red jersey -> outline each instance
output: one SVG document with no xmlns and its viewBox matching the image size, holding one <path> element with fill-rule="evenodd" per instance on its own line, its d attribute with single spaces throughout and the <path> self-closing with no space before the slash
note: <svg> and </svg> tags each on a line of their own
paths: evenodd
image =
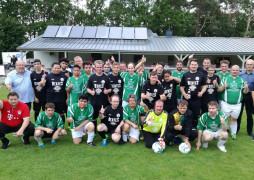
<svg viewBox="0 0 254 180">
<path fill-rule="evenodd" d="M 30 117 L 30 114 L 28 106 L 24 103 L 20 102 L 18 102 L 17 106 L 14 108 L 10 105 L 8 101 L 2 101 L 3 103 L 3 109 L 1 111 L 1 122 L 8 126 L 15 127 L 21 125 L 23 123 L 23 119 L 26 118 Z"/>
</svg>

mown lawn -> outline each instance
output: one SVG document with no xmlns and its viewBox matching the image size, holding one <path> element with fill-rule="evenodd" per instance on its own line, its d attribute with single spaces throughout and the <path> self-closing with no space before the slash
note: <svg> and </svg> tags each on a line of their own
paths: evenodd
<svg viewBox="0 0 254 180">
<path fill-rule="evenodd" d="M 36 141 L 30 137 L 31 146 L 24 146 L 20 138 L 15 137 L 11 134 L 6 135 L 12 142 L 7 150 L 0 150 L 0 179 L 95 179 L 201 179 L 229 179 L 233 180 L 238 179 L 254 179 L 254 142 L 251 141 L 251 137 L 247 136 L 246 129 L 246 120 L 244 115 L 241 129 L 237 141 L 230 140 L 226 143 L 227 153 L 223 153 L 217 149 L 215 140 L 209 144 L 209 148 L 196 151 L 194 141 L 192 151 L 188 154 L 181 154 L 176 145 L 172 147 L 166 147 L 166 150 L 160 154 L 153 153 L 151 149 L 146 149 L 143 141 L 135 145 L 128 143 L 123 146 L 119 146 L 110 141 L 106 147 L 101 146 L 101 138 L 97 136 L 94 141 L 98 146 L 93 148 L 86 145 L 86 136 L 83 143 L 75 146 L 72 142 L 71 134 L 69 130 L 67 136 L 59 139 L 55 145 L 52 145 L 49 140 L 44 140 L 45 148 L 38 147 Z M 8 92 L 4 87 L 0 93 L 0 99 L 5 100 Z M 31 119 L 34 123 L 33 113 L 31 113 Z"/>
</svg>

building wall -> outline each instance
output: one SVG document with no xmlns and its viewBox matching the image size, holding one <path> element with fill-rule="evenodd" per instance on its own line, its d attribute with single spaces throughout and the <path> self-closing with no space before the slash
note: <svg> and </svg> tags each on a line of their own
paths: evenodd
<svg viewBox="0 0 254 180">
<path fill-rule="evenodd" d="M 150 66 L 154 63 L 161 62 L 168 63 L 170 67 L 171 66 L 175 66 L 177 59 L 172 55 L 145 55 L 147 59 L 147 61 L 146 66 Z M 41 60 L 44 65 L 48 68 L 50 67 L 53 62 L 58 62 L 58 61 L 60 57 L 58 52 L 54 52 L 53 54 L 49 52 L 43 52 L 35 51 L 34 54 L 34 58 L 37 58 Z M 241 68 L 242 63 L 238 58 L 237 56 L 221 55 L 198 55 L 193 57 L 199 60 L 199 64 L 202 65 L 202 62 L 204 58 L 210 58 L 212 62 L 213 65 L 214 63 L 216 58 L 225 59 L 230 59 L 231 64 L 236 64 L 240 66 Z M 84 53 L 68 52 L 67 54 L 67 58 L 71 61 L 73 61 L 75 56 L 81 56 L 84 61 L 86 61 L 90 59 L 91 55 L 91 53 Z M 121 61 L 125 61 L 126 63 L 135 61 L 134 60 L 134 54 L 121 54 Z M 109 53 L 105 53 L 103 54 L 102 55 L 102 60 L 107 60 L 109 56 L 113 55 Z M 187 58 L 184 62 L 185 66 L 187 63 Z M 143 54 L 136 54 L 141 56 Z M 118 57 L 118 55 L 115 56 Z"/>
<path fill-rule="evenodd" d="M 49 53 L 51 52 L 46 52 L 34 51 L 34 59 L 40 59 L 42 64 L 45 65 L 46 68 L 50 68 L 52 63 L 54 62 L 58 62 L 59 60 L 59 53 L 57 52 Z"/>
</svg>

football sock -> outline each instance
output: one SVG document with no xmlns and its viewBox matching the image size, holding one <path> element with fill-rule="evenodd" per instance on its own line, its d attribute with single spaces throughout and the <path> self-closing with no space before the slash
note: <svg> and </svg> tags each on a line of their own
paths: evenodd
<svg viewBox="0 0 254 180">
<path fill-rule="evenodd" d="M 101 139 L 106 139 L 106 135 L 104 134 L 106 134 L 105 131 L 100 131 L 102 132 L 98 131 L 98 134 L 103 138 Z"/>
<path fill-rule="evenodd" d="M 123 141 L 127 142 L 127 138 L 128 134 L 127 135 L 124 131 L 122 134 L 123 137 Z"/>
<path fill-rule="evenodd" d="M 231 135 L 235 135 L 237 131 L 237 123 L 235 124 L 230 124 L 231 131 Z"/>
<path fill-rule="evenodd" d="M 217 146 L 218 144 L 218 146 L 222 146 L 227 142 L 225 140 L 218 140 Z"/>
<path fill-rule="evenodd" d="M 34 135 L 34 138 L 37 142 L 42 141 L 41 137 L 35 137 Z"/>
<path fill-rule="evenodd" d="M 93 132 L 89 132 L 87 133 L 88 135 L 87 143 L 93 142 L 94 134 L 95 134 L 94 131 Z"/>
<path fill-rule="evenodd" d="M 94 121 L 91 122 L 93 123 L 95 127 L 94 132 L 96 135 L 97 131 L 97 119 Z"/>
</svg>

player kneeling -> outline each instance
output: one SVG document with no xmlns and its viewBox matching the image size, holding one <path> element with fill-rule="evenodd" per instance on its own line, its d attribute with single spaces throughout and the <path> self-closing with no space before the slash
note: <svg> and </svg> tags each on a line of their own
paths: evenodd
<svg viewBox="0 0 254 180">
<path fill-rule="evenodd" d="M 221 151 L 226 152 L 227 152 L 225 147 L 224 145 L 228 139 L 228 135 L 227 131 L 228 127 L 228 123 L 226 118 L 224 114 L 220 111 L 218 111 L 218 104 L 216 101 L 212 101 L 208 103 L 208 112 L 203 114 L 201 117 L 197 127 L 198 131 L 198 140 L 196 144 L 197 148 L 197 150 L 199 150 L 201 146 L 201 135 L 203 140 L 202 145 L 203 149 L 208 147 L 208 142 L 212 140 L 213 139 L 217 139 L 218 141 L 217 146 Z"/>
<path fill-rule="evenodd" d="M 180 135 L 178 134 L 185 135 L 184 141 L 186 145 L 190 148 L 191 148 L 191 143 L 190 145 L 189 141 L 193 141 L 198 136 L 197 131 L 196 129 L 192 127 L 193 114 L 191 110 L 188 109 L 188 103 L 186 100 L 182 100 L 178 102 L 177 109 L 173 110 L 169 116 L 166 128 L 162 137 L 163 139 L 165 136 L 165 140 L 169 142 L 169 144 L 173 144 L 173 143 L 175 136 Z"/>
<path fill-rule="evenodd" d="M 136 95 L 132 94 L 129 94 L 127 98 L 128 103 L 129 104 L 124 107 L 123 116 L 124 125 L 123 132 L 123 144 L 127 142 L 127 138 L 129 137 L 129 141 L 133 144 L 137 143 L 139 140 L 139 136 L 140 132 L 139 130 L 141 112 L 142 113 L 149 111 L 146 105 L 144 109 L 144 107 L 137 105 L 137 99 Z M 144 118 L 145 117 L 141 117 L 143 120 Z"/>
<path fill-rule="evenodd" d="M 113 95 L 110 99 L 111 106 L 107 106 L 105 109 L 101 108 L 100 113 L 99 115 L 101 120 L 101 125 L 100 123 L 97 127 L 98 134 L 99 133 L 103 140 L 102 141 L 102 145 L 105 146 L 107 145 L 107 140 L 106 133 L 110 133 L 111 135 L 112 140 L 117 143 L 120 141 L 121 137 L 121 128 L 124 124 L 123 120 L 122 122 L 123 116 L 123 110 L 122 106 L 119 106 L 119 96 L 117 95 Z"/>
<path fill-rule="evenodd" d="M 51 141 L 52 144 L 55 144 L 57 139 L 62 136 L 66 135 L 66 131 L 64 129 L 64 125 L 61 116 L 57 113 L 55 111 L 55 105 L 52 103 L 47 103 L 45 106 L 45 111 L 41 112 L 36 120 L 34 137 L 40 147 L 44 147 L 45 146 L 42 140 L 42 138 L 52 138 Z"/>
<path fill-rule="evenodd" d="M 94 131 L 95 127 L 93 123 L 91 122 L 93 119 L 93 109 L 92 105 L 88 104 L 88 96 L 87 94 L 83 94 L 79 96 L 78 103 L 74 103 L 68 110 L 67 120 L 70 124 L 73 141 L 74 144 L 79 144 L 82 142 L 82 138 L 83 136 L 82 131 L 86 131 L 84 132 L 88 134 L 87 144 L 90 146 L 97 146 L 93 143 L 94 133 L 95 135 Z"/>
</svg>

